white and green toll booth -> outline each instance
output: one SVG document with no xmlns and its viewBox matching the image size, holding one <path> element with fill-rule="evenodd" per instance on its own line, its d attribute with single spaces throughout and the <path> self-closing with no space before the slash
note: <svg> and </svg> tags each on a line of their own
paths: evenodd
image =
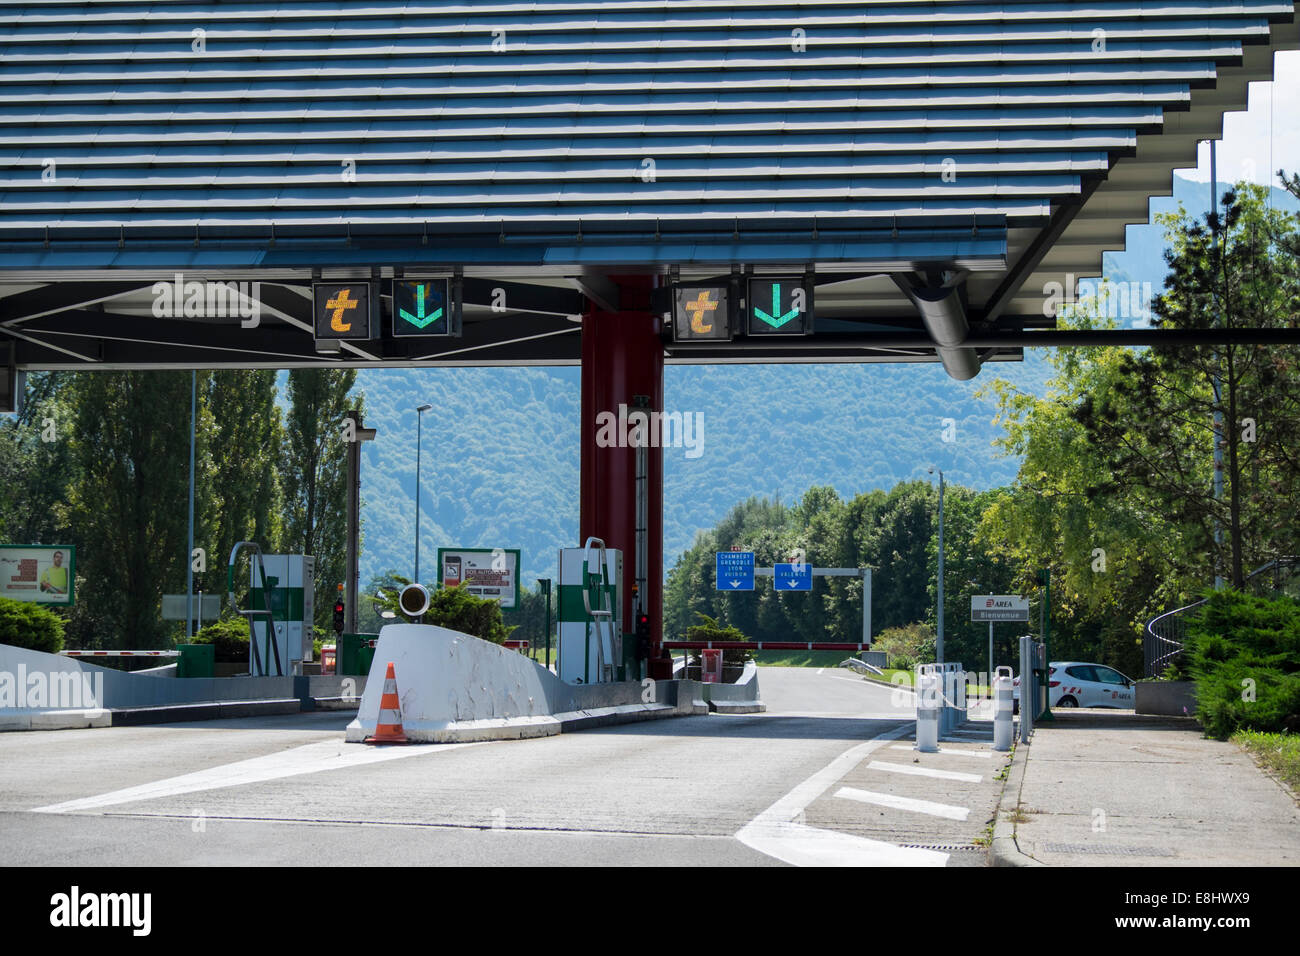
<svg viewBox="0 0 1300 956">
<path fill-rule="evenodd" d="M 559 549 L 557 620 L 557 675 L 566 682 L 587 684 L 625 679 L 622 632 L 622 554 L 619 550 L 594 547 Z"/>
<path fill-rule="evenodd" d="M 314 608 L 315 559 L 313 555 L 282 555 L 270 554 L 262 556 L 261 562 L 266 576 L 275 631 L 274 650 L 268 632 L 266 619 L 262 616 L 252 616 L 252 639 L 258 642 L 258 655 L 250 648 L 250 674 L 257 676 L 287 676 L 302 673 L 302 661 L 312 661 L 314 638 L 313 624 Z M 258 569 L 258 561 L 250 561 L 250 607 L 264 610 L 267 606 Z M 274 655 L 278 649 L 279 668 Z"/>
</svg>

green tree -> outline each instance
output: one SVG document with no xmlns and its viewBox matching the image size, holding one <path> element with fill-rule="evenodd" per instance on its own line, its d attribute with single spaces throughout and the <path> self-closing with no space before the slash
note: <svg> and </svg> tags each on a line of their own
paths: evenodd
<svg viewBox="0 0 1300 956">
<path fill-rule="evenodd" d="M 72 376 L 55 373 L 35 373 L 28 376 L 21 412 L 0 418 L 0 543 L 72 543 L 67 537 L 68 530 L 58 518 L 58 508 L 75 476 L 75 463 L 69 442 L 65 440 L 71 425 Z"/>
<path fill-rule="evenodd" d="M 1083 399 L 1075 410 L 1107 475 L 1096 487 L 1105 493 L 1143 492 L 1178 525 L 1185 553 L 1205 581 L 1218 571 L 1239 588 L 1250 566 L 1295 546 L 1298 529 L 1292 502 L 1300 488 L 1300 357 L 1295 349 L 1225 344 L 1209 346 L 1158 347 L 1125 357 L 1113 390 Z M 1197 223 L 1183 212 L 1163 218 L 1172 245 L 1165 291 L 1154 305 L 1156 327 L 1183 330 L 1294 327 L 1300 307 L 1300 284 L 1288 244 L 1296 231 L 1292 217 L 1267 207 L 1265 190 L 1243 182 L 1223 196 L 1223 211 Z M 1217 420 L 1223 459 L 1223 497 L 1216 496 L 1211 465 L 1215 449 Z M 1222 529 L 1221 543 L 1215 541 L 1216 528 Z"/>
<path fill-rule="evenodd" d="M 211 448 L 213 480 L 220 493 L 220 505 L 207 517 L 209 558 L 208 590 L 224 591 L 228 556 L 236 542 L 252 539 L 270 554 L 279 550 L 282 534 L 282 503 L 278 468 L 284 433 L 279 409 L 276 403 L 275 370 L 221 370 L 212 373 L 203 397 L 213 420 L 214 433 Z"/>
<path fill-rule="evenodd" d="M 1103 491 L 1111 477 L 1105 451 L 1096 447 L 1095 438 L 1076 415 L 1085 402 L 1108 401 L 1126 375 L 1127 350 L 1114 348 L 1075 348 L 1047 354 L 1056 371 L 1044 398 L 1020 392 L 998 379 L 987 389 L 997 397 L 998 420 L 1006 434 L 998 443 L 1005 453 L 1022 459 L 1016 482 L 990 496 L 979 521 L 978 538 L 982 549 L 1002 555 L 1013 570 L 1008 590 L 1042 598 L 1037 569 L 1047 567 L 1052 572 L 1053 657 L 1105 661 L 1130 674 L 1140 667 L 1139 644 L 1143 624 L 1159 610 L 1189 604 L 1201 583 L 1187 573 L 1181 557 L 1187 550 L 1180 525 L 1166 517 L 1158 501 L 1140 487 L 1119 493 Z M 1110 290 L 1104 285 L 1095 299 L 1087 299 L 1057 320 L 1065 328 L 1113 327 L 1113 321 L 1101 319 Z"/>
<path fill-rule="evenodd" d="M 161 594 L 183 590 L 186 577 L 191 375 L 186 372 L 83 373 L 75 383 L 69 443 L 77 481 L 69 490 L 63 520 L 75 531 L 79 577 L 79 604 L 88 605 L 85 616 L 73 614 L 69 640 L 87 647 L 110 641 L 117 646 L 148 648 L 163 647 L 176 627 L 160 619 Z M 210 428 L 200 423 L 196 461 L 205 462 Z"/>
<path fill-rule="evenodd" d="M 351 407 L 364 412 L 363 396 L 348 399 L 357 374 L 353 369 L 295 369 L 288 372 L 288 409 L 280 468 L 285 514 L 282 551 L 316 556 L 315 619 L 318 626 L 331 627 L 332 606 L 338 583 L 344 581 L 346 557 L 346 481 L 347 447 L 344 434 L 344 417 Z"/>
</svg>

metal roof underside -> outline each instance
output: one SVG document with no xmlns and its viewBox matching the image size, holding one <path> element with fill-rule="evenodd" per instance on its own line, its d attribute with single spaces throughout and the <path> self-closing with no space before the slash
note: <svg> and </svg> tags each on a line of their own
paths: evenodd
<svg viewBox="0 0 1300 956">
<path fill-rule="evenodd" d="M 816 272 L 816 336 L 691 349 L 667 345 L 669 362 L 925 361 L 948 360 L 936 346 L 873 346 L 871 335 L 930 334 L 939 343 L 1054 324 L 1045 289 L 1100 272 L 1103 251 L 1122 249 L 1126 224 L 1147 222 L 1149 198 L 1170 193 L 1172 169 L 1195 165 L 1197 140 L 1221 135 L 1223 112 L 1246 108 L 1248 82 L 1271 79 L 1274 51 L 1300 48 L 1294 3 L 1271 0 L 1093 0 L 1084 3 L 1043 0 L 647 0 L 430 3 L 215 0 L 0 0 L 0 329 L 19 368 L 577 363 L 579 314 L 610 294 L 609 275 Z M 308 293 L 312 276 L 387 277 L 396 271 L 463 271 L 466 308 L 462 339 L 369 341 L 323 356 L 314 350 Z M 151 286 L 180 272 L 188 279 L 261 281 L 264 322 L 250 330 L 233 321 L 155 318 Z M 904 289 L 924 281 L 958 286 L 949 329 L 936 331 Z M 975 362 L 1018 359 L 1019 348 L 989 348 Z M 497 288 L 508 289 L 506 312 L 492 309 Z"/>
</svg>

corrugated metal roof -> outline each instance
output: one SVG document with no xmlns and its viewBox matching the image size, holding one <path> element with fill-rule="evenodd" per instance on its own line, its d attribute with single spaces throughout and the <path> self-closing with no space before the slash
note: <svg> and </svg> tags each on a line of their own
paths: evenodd
<svg viewBox="0 0 1300 956">
<path fill-rule="evenodd" d="M 347 225 L 402 228 L 435 223 L 441 236 L 481 236 L 487 223 L 510 235 L 520 224 L 552 224 L 559 230 L 616 222 L 626 233 L 663 236 L 663 224 L 733 220 L 737 233 L 795 225 L 982 215 L 1012 227 L 1044 223 L 1061 200 L 1077 197 L 1145 132 L 1157 129 L 1224 65 L 1240 62 L 1246 44 L 1268 40 L 1271 22 L 1291 21 L 1293 4 L 1262 0 L 1229 3 L 857 0 L 660 0 L 656 2 L 402 3 L 89 0 L 32 4 L 0 0 L 0 238 L 59 238 L 61 232 L 192 236 L 218 226 L 225 237 L 330 233 Z M 703 262 L 734 255 L 732 240 L 697 238 L 687 245 Z"/>
</svg>

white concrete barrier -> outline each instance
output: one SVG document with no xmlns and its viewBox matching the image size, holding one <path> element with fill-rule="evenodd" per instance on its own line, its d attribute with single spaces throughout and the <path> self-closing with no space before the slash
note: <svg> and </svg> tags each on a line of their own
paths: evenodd
<svg viewBox="0 0 1300 956">
<path fill-rule="evenodd" d="M 375 732 L 387 663 L 394 665 L 403 730 L 409 740 L 421 742 L 453 742 L 547 736 L 584 726 L 708 712 L 707 704 L 674 690 L 669 701 L 656 698 L 663 682 L 628 682 L 573 685 L 561 681 L 555 674 L 513 650 L 443 627 L 405 623 L 386 625 L 380 632 L 371 669 L 357 716 L 347 727 L 346 740 L 358 742 Z"/>
</svg>

